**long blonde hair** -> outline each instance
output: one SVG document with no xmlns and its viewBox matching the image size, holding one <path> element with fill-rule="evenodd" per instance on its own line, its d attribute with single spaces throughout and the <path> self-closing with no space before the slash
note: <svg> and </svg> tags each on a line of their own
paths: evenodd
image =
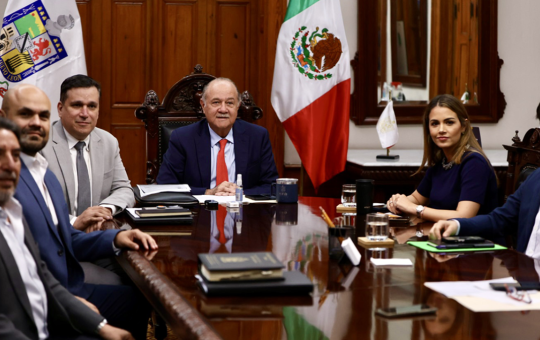
<svg viewBox="0 0 540 340">
<path fill-rule="evenodd" d="M 444 158 L 444 153 L 442 149 L 436 145 L 430 135 L 429 122 L 429 116 L 433 108 L 438 107 L 444 107 L 449 109 L 455 113 L 460 122 L 461 126 L 465 128 L 456 147 L 453 158 L 446 161 L 453 162 L 456 164 L 460 164 L 466 151 L 476 152 L 482 155 L 491 166 L 490 162 L 477 141 L 473 133 L 468 114 L 463 104 L 456 98 L 449 94 L 443 94 L 437 96 L 430 101 L 423 115 L 423 120 L 424 149 L 422 162 L 415 174 L 421 172 L 426 165 L 429 167 L 433 166 L 439 162 Z"/>
</svg>

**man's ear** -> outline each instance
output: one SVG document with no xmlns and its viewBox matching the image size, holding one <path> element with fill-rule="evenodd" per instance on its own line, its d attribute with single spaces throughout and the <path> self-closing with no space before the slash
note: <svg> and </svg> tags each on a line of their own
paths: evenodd
<svg viewBox="0 0 540 340">
<path fill-rule="evenodd" d="M 7 114 L 1 109 L 0 110 L 0 117 L 7 118 Z"/>
<path fill-rule="evenodd" d="M 63 107 L 63 105 L 61 101 L 59 101 L 57 105 L 57 110 L 59 117 L 60 118 L 62 114 L 61 115 L 61 111 Z"/>
</svg>

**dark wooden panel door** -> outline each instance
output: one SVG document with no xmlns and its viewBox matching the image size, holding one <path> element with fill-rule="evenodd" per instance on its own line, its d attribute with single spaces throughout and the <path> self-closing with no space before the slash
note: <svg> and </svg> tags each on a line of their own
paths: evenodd
<svg viewBox="0 0 540 340">
<path fill-rule="evenodd" d="M 145 178 L 145 132 L 143 124 L 134 117 L 134 111 L 142 102 L 147 91 L 153 88 L 161 100 L 172 85 L 191 72 L 196 64 L 202 64 L 206 73 L 231 78 L 241 91 L 248 89 L 264 112 L 265 117 L 259 123 L 269 130 L 278 168 L 282 173 L 284 148 L 283 129 L 271 106 L 269 98 L 270 94 L 277 36 L 286 10 L 286 0 L 267 2 L 250 0 L 77 0 L 82 22 L 88 73 L 102 84 L 101 106 L 98 126 L 110 132 L 118 138 L 123 161 L 133 185 L 143 183 Z"/>
<path fill-rule="evenodd" d="M 454 76 L 453 93 L 457 98 L 461 97 L 467 87 L 471 95 L 470 99 L 473 100 L 474 93 L 478 91 L 477 83 L 478 71 L 478 13 L 478 0 L 456 0 L 454 12 L 454 70 Z"/>
</svg>

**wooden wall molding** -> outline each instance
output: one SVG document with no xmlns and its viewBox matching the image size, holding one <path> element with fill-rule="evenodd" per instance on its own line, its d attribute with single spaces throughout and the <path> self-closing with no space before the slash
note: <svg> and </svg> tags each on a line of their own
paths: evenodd
<svg viewBox="0 0 540 340">
<path fill-rule="evenodd" d="M 191 73 L 193 65 L 201 64 L 209 74 L 231 78 L 241 90 L 249 90 L 258 105 L 265 114 L 257 123 L 269 130 L 276 163 L 279 173 L 283 174 L 284 144 L 284 130 L 270 103 L 277 38 L 286 11 L 287 1 L 222 0 L 77 0 L 81 17 L 88 74 L 102 84 L 102 93 L 98 126 L 112 133 L 118 138 L 124 164 L 133 185 L 145 182 L 146 161 L 132 156 L 134 148 L 144 144 L 144 124 L 134 117 L 134 110 L 140 106 L 148 91 L 152 90 L 162 99 L 167 90 L 185 76 Z M 177 104 L 179 109 L 183 105 L 179 100 Z M 144 155 L 145 149 L 138 151 Z"/>
</svg>

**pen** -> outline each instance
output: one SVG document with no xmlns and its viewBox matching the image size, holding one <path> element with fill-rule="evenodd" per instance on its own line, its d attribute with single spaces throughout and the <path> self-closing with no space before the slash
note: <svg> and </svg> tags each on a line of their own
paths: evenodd
<svg viewBox="0 0 540 340">
<path fill-rule="evenodd" d="M 322 215 L 321 215 L 323 219 L 328 225 L 329 227 L 334 228 L 335 228 L 335 226 L 328 216 L 324 209 L 323 209 L 321 205 L 320 208 Z"/>
</svg>

